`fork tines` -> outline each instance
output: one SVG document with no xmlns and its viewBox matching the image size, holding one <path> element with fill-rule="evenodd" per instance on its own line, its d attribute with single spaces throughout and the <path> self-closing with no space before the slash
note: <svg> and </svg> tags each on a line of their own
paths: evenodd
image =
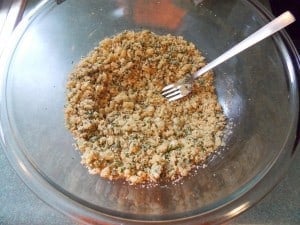
<svg viewBox="0 0 300 225">
<path fill-rule="evenodd" d="M 162 93 L 160 93 L 170 101 L 173 101 L 178 99 L 184 96 L 182 96 L 180 90 L 180 86 L 174 85 L 175 84 L 171 84 L 167 86 L 162 89 Z"/>
</svg>

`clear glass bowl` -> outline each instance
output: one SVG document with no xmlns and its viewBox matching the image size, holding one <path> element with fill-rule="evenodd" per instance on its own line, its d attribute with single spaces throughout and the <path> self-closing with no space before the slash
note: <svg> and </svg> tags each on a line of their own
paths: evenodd
<svg viewBox="0 0 300 225">
<path fill-rule="evenodd" d="M 215 83 L 219 100 L 232 126 L 226 133 L 226 147 L 208 160 L 206 168 L 200 168 L 191 175 L 174 184 L 166 182 L 152 187 L 132 186 L 120 181 L 112 182 L 88 174 L 87 170 L 80 164 L 80 154 L 74 150 L 72 137 L 64 126 L 65 88 L 67 77 L 73 66 L 105 37 L 110 36 L 125 30 L 136 30 L 147 29 L 162 34 L 182 35 L 203 51 L 208 61 L 216 57 L 269 21 L 273 17 L 256 1 L 219 0 L 191 1 L 178 0 L 172 1 L 106 1 L 94 0 L 86 1 L 68 0 L 58 5 L 53 1 L 44 1 L 18 26 L 1 62 L 1 143 L 11 163 L 25 183 L 45 201 L 66 214 L 82 222 L 97 224 L 102 223 L 144 224 L 153 222 L 177 224 L 221 223 L 244 211 L 264 196 L 280 179 L 290 163 L 298 142 L 297 129 L 299 122 L 299 100 L 297 78 L 296 74 L 299 69 L 295 48 L 284 31 L 267 39 L 228 61 L 214 70 L 216 77 Z"/>
</svg>

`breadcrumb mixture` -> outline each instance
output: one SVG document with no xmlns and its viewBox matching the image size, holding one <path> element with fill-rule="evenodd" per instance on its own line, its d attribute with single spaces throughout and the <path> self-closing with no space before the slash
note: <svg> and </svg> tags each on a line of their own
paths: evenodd
<svg viewBox="0 0 300 225">
<path fill-rule="evenodd" d="M 67 103 L 65 107 L 66 126 L 73 134 L 76 142 L 76 146 L 82 154 L 82 162 L 92 174 L 99 174 L 102 178 L 115 179 L 123 178 L 131 184 L 150 182 L 157 182 L 162 179 L 173 180 L 187 175 L 196 166 L 203 161 L 222 144 L 221 137 L 226 121 L 214 90 L 212 72 L 207 73 L 196 82 L 193 89 L 193 93 L 183 99 L 169 103 L 160 93 L 164 86 L 176 81 L 189 73 L 194 72 L 205 65 L 205 59 L 192 43 L 187 42 L 181 36 L 161 35 L 145 30 L 140 32 L 126 31 L 100 42 L 98 47 L 91 51 L 87 57 L 83 58 L 71 73 L 67 85 Z"/>
</svg>

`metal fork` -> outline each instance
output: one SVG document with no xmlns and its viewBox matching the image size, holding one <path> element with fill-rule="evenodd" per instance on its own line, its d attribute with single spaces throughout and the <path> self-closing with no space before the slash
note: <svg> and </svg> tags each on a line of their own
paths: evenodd
<svg viewBox="0 0 300 225">
<path fill-rule="evenodd" d="M 194 80 L 230 58 L 236 55 L 246 49 L 252 46 L 262 40 L 268 37 L 287 26 L 295 21 L 295 17 L 288 11 L 287 11 L 282 14 L 267 24 L 233 47 L 221 55 L 193 74 L 189 74 L 175 83 L 168 85 L 162 89 L 162 95 L 170 101 L 177 100 L 191 93 L 193 85 Z"/>
</svg>

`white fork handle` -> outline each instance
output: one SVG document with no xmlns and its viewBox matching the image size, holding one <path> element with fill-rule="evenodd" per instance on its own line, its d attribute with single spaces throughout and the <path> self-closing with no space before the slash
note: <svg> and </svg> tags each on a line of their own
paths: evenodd
<svg viewBox="0 0 300 225">
<path fill-rule="evenodd" d="M 214 60 L 209 63 L 204 67 L 199 70 L 193 74 L 193 78 L 195 79 L 202 75 L 223 62 L 239 53 L 255 44 L 264 39 L 268 37 L 287 26 L 295 21 L 295 17 L 288 11 L 287 11 L 282 14 L 261 28 L 233 47 L 224 53 Z"/>
</svg>

